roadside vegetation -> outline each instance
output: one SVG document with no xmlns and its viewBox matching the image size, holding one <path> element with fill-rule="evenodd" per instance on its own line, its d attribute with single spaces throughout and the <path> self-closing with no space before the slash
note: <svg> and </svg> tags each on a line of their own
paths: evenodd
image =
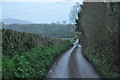
<svg viewBox="0 0 120 80">
<path fill-rule="evenodd" d="M 2 51 L 3 49 L 2 64 L 3 68 L 2 69 L 2 75 L 4 79 L 11 78 L 39 78 L 44 79 L 45 77 L 45 75 L 48 69 L 51 65 L 51 62 L 59 55 L 72 46 L 72 42 L 74 42 L 69 40 L 56 39 L 45 37 L 41 36 L 43 35 L 34 34 L 30 34 L 22 32 L 18 32 L 6 29 L 3 29 L 2 33 L 3 37 L 3 44 Z"/>
<path fill-rule="evenodd" d="M 2 29 L 0 29 L 0 80 L 2 77 Z"/>
<path fill-rule="evenodd" d="M 118 36 L 120 33 L 119 29 L 120 25 L 120 3 L 118 2 L 115 3 L 111 2 L 105 2 L 107 3 L 99 2 L 94 2 L 88 3 L 90 2 L 84 2 L 82 6 L 81 4 L 80 10 L 78 14 L 78 19 L 76 19 L 76 29 L 78 36 L 80 39 L 80 43 L 82 44 L 83 48 L 83 52 L 86 57 L 91 61 L 96 68 L 104 77 L 109 78 L 120 78 L 120 69 L 119 71 L 120 63 L 120 57 L 118 45 L 118 40 L 119 42 Z"/>
</svg>

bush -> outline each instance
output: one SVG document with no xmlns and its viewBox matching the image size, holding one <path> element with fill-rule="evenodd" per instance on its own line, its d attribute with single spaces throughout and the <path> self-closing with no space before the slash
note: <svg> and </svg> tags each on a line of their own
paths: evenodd
<svg viewBox="0 0 120 80">
<path fill-rule="evenodd" d="M 15 65 L 13 61 L 7 57 L 3 57 L 2 68 L 3 66 L 2 71 L 5 71 L 2 73 L 2 77 L 3 76 L 6 78 L 13 78 L 15 76 L 14 73 L 16 70 Z"/>
<path fill-rule="evenodd" d="M 118 36 L 119 34 L 120 18 L 120 4 L 119 2 L 113 3 L 115 2 L 102 3 L 104 2 L 95 2 L 97 3 L 91 2 L 92 3 L 85 2 L 84 4 L 83 2 L 83 7 L 79 14 L 80 16 L 78 20 L 76 20 L 77 24 L 76 23 L 77 29 L 76 27 L 77 31 L 78 31 L 82 33 L 82 35 L 80 34 L 78 35 L 80 39 L 81 43 L 83 47 L 83 51 L 84 55 L 88 57 L 88 59 L 90 59 L 101 73 L 104 76 L 108 78 L 115 78 L 120 77 L 120 72 L 119 68 L 120 64 L 120 57 L 118 45 L 119 40 Z"/>
<path fill-rule="evenodd" d="M 56 56 L 61 53 L 67 49 L 68 49 L 68 45 L 62 44 L 58 45 L 53 45 L 52 48 L 42 45 L 38 47 L 26 52 L 19 55 L 15 55 L 12 59 L 6 58 L 8 57 L 3 57 L 3 78 L 40 78 L 44 79 L 48 68 L 50 67 L 51 63 Z"/>
<path fill-rule="evenodd" d="M 2 63 L 3 71 L 2 69 L 3 76 L 1 76 L 5 79 L 14 78 L 39 78 L 44 79 L 48 68 L 50 67 L 51 63 L 56 57 L 57 56 L 61 53 L 66 50 L 70 47 L 72 46 L 72 41 L 67 40 L 55 39 L 50 38 L 41 36 L 42 35 L 31 34 L 18 32 L 10 30 L 3 30 L 3 65 Z"/>
<path fill-rule="evenodd" d="M 51 46 L 55 44 L 64 43 L 69 43 L 69 41 L 65 40 L 56 39 L 45 37 L 44 37 L 41 35 L 35 34 L 31 34 L 20 32 L 18 32 L 6 29 L 3 29 L 2 32 L 3 39 L 2 42 L 3 40 L 2 47 L 3 52 L 2 50 L 3 55 L 7 56 L 12 57 L 17 54 L 19 53 L 19 54 L 27 51 L 32 49 L 33 48 L 38 47 L 40 45 Z"/>
</svg>

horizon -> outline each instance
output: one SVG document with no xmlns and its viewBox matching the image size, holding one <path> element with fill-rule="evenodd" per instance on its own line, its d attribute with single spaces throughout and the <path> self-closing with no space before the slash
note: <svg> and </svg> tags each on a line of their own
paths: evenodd
<svg viewBox="0 0 120 80">
<path fill-rule="evenodd" d="M 76 3 L 77 2 L 71 2 L 64 4 L 62 3 L 64 2 L 2 2 L 2 20 L 8 18 L 16 19 L 20 20 L 29 21 L 33 23 L 55 23 L 59 21 L 59 22 L 66 21 L 68 24 L 69 22 L 69 15 L 72 8 Z"/>
</svg>

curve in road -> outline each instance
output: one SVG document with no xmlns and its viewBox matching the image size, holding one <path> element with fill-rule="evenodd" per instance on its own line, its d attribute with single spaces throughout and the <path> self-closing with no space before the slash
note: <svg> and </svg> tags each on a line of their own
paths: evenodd
<svg viewBox="0 0 120 80">
<path fill-rule="evenodd" d="M 46 78 L 101 78 L 101 77 L 95 70 L 90 63 L 86 60 L 82 54 L 81 47 L 82 46 L 78 44 L 78 40 L 76 40 L 74 44 L 74 46 L 64 53 L 63 54 L 53 65 L 48 73 L 47 72 Z"/>
</svg>

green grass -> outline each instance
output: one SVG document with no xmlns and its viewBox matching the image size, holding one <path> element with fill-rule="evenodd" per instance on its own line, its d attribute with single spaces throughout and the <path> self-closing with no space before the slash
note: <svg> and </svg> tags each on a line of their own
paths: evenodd
<svg viewBox="0 0 120 80">
<path fill-rule="evenodd" d="M 72 45 L 75 41 L 76 40 L 69 40 Z"/>
<path fill-rule="evenodd" d="M 65 45 L 67 44 L 60 44 L 58 45 L 54 45 L 50 47 L 49 47 L 42 45 L 29 51 L 23 53 L 18 55 L 16 55 L 12 58 L 10 59 L 9 57 L 3 56 L 3 78 L 6 78 L 4 79 L 9 78 L 40 78 L 44 79 L 45 77 L 46 72 L 49 67 L 50 67 L 51 63 L 55 58 L 57 55 L 68 49 L 71 45 L 72 44 L 67 45 L 69 44 Z"/>
</svg>

